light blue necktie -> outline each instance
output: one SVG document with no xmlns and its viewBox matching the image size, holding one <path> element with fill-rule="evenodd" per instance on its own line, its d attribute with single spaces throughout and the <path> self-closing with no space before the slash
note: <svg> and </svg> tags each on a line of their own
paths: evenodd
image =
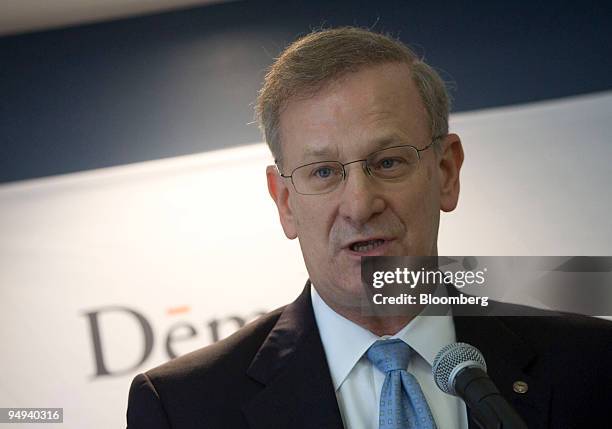
<svg viewBox="0 0 612 429">
<path fill-rule="evenodd" d="M 420 386 L 415 377 L 406 370 L 413 351 L 406 343 L 399 339 L 376 341 L 368 350 L 366 354 L 368 358 L 376 368 L 386 374 L 380 398 L 379 429 L 436 429 L 436 424 Z"/>
</svg>

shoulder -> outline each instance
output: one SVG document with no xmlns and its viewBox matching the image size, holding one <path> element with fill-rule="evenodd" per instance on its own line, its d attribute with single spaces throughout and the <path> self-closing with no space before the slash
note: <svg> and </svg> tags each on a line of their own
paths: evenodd
<svg viewBox="0 0 612 429">
<path fill-rule="evenodd" d="M 210 383 L 215 376 L 220 376 L 224 379 L 239 372 L 244 373 L 255 355 L 280 316 L 284 307 L 281 307 L 256 319 L 243 327 L 228 337 L 217 342 L 167 362 L 146 372 L 147 377 L 155 384 L 178 383 L 190 383 L 199 378 L 193 376 L 204 376 L 203 382 Z"/>
<path fill-rule="evenodd" d="M 156 422 L 167 421 L 178 427 L 189 427 L 199 421 L 205 421 L 213 427 L 224 409 L 234 418 L 238 419 L 235 407 L 259 391 L 262 387 L 246 374 L 248 367 L 280 316 L 285 307 L 281 307 L 256 319 L 228 337 L 210 345 L 172 360 L 135 377 L 131 385 L 128 406 L 128 427 L 168 427 L 148 424 L 150 418 Z"/>
<path fill-rule="evenodd" d="M 502 323 L 523 340 L 538 357 L 531 363 L 531 372 L 549 380 L 560 391 L 576 390 L 576 398 L 586 398 L 594 403 L 609 395 L 606 391 L 612 384 L 612 372 L 609 367 L 609 363 L 612 359 L 612 322 L 600 318 L 564 313 L 541 312 L 539 315 L 498 317 Z"/>
<path fill-rule="evenodd" d="M 574 349 L 588 346 L 598 348 L 612 352 L 612 321 L 600 318 L 570 313 L 553 311 L 513 304 L 495 302 L 492 314 L 511 330 L 529 343 L 535 349 L 561 348 Z"/>
<path fill-rule="evenodd" d="M 612 322 L 601 318 L 565 313 L 556 313 L 537 310 L 526 316 L 515 316 L 499 317 L 506 326 L 526 340 L 537 350 L 550 350 L 572 354 L 588 351 L 598 351 L 612 357 Z"/>
<path fill-rule="evenodd" d="M 535 371 L 555 379 L 555 372 L 571 369 L 573 374 L 595 376 L 598 370 L 612 382 L 612 372 L 602 363 L 612 359 L 612 322 L 601 318 L 544 310 L 536 308 L 498 302 L 493 302 L 488 315 L 455 317 L 455 327 L 462 341 L 472 342 L 487 355 L 503 357 L 508 360 L 518 360 L 523 363 L 527 358 L 535 367 Z"/>
<path fill-rule="evenodd" d="M 548 310 L 521 305 L 505 303 L 497 301 L 491 301 L 487 311 L 488 317 L 494 317 L 516 333 L 527 338 L 538 338 L 537 343 L 541 344 L 552 343 L 557 343 L 560 338 L 566 339 L 565 343 L 579 344 L 594 343 L 601 344 L 601 340 L 608 340 L 607 345 L 612 348 L 612 321 L 598 317 L 587 316 L 578 314 Z"/>
</svg>

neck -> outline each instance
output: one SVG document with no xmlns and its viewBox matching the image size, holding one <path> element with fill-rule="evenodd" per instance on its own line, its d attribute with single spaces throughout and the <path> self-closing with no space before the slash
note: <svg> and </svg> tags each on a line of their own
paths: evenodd
<svg viewBox="0 0 612 429">
<path fill-rule="evenodd" d="M 394 335 L 406 326 L 410 321 L 414 319 L 415 315 L 405 316 L 364 316 L 358 312 L 344 311 L 340 309 L 333 308 L 334 311 L 356 324 L 370 331 L 378 336 L 390 335 Z"/>
<path fill-rule="evenodd" d="M 363 309 L 359 305 L 351 306 L 342 305 L 346 300 L 336 300 L 321 293 L 317 289 L 317 292 L 321 298 L 333 311 L 361 327 L 368 330 L 378 336 L 393 335 L 397 333 L 419 314 L 425 306 L 421 305 L 413 306 L 410 314 L 396 315 L 364 315 Z"/>
</svg>

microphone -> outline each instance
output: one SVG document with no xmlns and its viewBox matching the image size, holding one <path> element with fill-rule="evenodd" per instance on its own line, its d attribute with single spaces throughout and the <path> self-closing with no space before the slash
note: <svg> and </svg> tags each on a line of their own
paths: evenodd
<svg viewBox="0 0 612 429">
<path fill-rule="evenodd" d="M 478 349 L 468 343 L 454 343 L 445 346 L 439 351 L 434 360 L 432 370 L 436 385 L 445 393 L 459 397 L 464 400 L 470 409 L 471 415 L 481 429 L 527 429 L 527 425 L 504 398 L 486 373 L 487 369 L 483 355 Z"/>
</svg>

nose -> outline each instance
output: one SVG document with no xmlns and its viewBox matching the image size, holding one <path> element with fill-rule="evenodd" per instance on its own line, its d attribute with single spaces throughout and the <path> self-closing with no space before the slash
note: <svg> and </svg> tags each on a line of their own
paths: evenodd
<svg viewBox="0 0 612 429">
<path fill-rule="evenodd" d="M 339 210 L 339 214 L 347 221 L 355 227 L 360 227 L 367 223 L 371 218 L 384 211 L 386 204 L 380 188 L 366 170 L 364 161 L 345 166 L 346 176 L 341 192 Z"/>
</svg>

